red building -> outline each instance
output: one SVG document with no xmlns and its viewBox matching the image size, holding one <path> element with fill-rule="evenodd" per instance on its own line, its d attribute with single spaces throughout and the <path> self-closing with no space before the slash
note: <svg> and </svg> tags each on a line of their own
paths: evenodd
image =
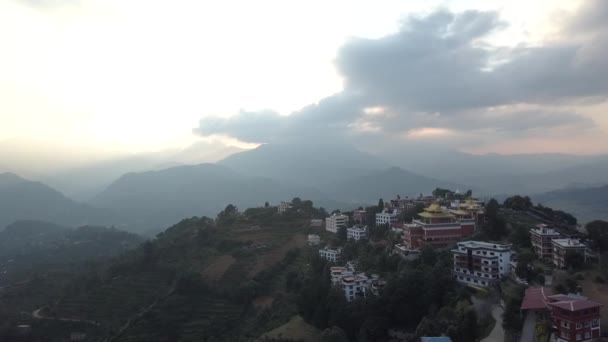
<svg viewBox="0 0 608 342">
<path fill-rule="evenodd" d="M 557 342 L 569 342 L 592 341 L 600 337 L 600 310 L 601 304 L 584 299 L 585 297 L 564 295 L 555 295 L 547 297 L 549 307 L 551 314 L 552 325 Z"/>
<path fill-rule="evenodd" d="M 364 210 L 354 210 L 353 213 L 353 219 L 356 224 L 366 224 L 367 214 L 368 213 Z"/>
<path fill-rule="evenodd" d="M 404 245 L 411 250 L 417 250 L 423 245 L 430 245 L 436 247 L 445 247 L 455 243 L 465 238 L 472 236 L 475 230 L 475 220 L 469 213 L 462 211 L 458 211 L 454 213 L 445 210 L 436 204 L 432 204 L 419 214 L 419 218 L 412 221 L 412 223 L 404 225 Z"/>
</svg>

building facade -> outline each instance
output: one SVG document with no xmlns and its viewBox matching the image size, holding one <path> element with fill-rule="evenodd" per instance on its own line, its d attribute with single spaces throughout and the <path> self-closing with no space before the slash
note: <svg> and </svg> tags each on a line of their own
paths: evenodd
<svg viewBox="0 0 608 342">
<path fill-rule="evenodd" d="M 554 229 L 550 228 L 544 224 L 538 224 L 535 229 L 530 230 L 531 238 L 531 242 L 533 250 L 538 257 L 542 259 L 547 259 L 551 260 L 553 257 L 553 246 L 552 241 L 559 238 L 560 234 Z"/>
<path fill-rule="evenodd" d="M 419 214 L 419 218 L 412 220 L 412 224 L 406 224 L 403 226 L 404 234 L 404 243 L 408 249 L 414 250 L 419 249 L 424 245 L 429 245 L 435 247 L 445 247 L 455 243 L 474 234 L 476 225 L 475 220 L 467 212 L 461 211 L 454 213 L 442 208 L 436 204 L 432 204 Z"/>
<path fill-rule="evenodd" d="M 366 224 L 367 218 L 367 212 L 364 210 L 354 210 L 353 213 L 353 219 L 356 225 L 357 224 Z"/>
<path fill-rule="evenodd" d="M 399 213 L 391 212 L 384 210 L 386 211 L 380 212 L 382 213 L 377 213 L 375 218 L 376 220 L 376 226 L 382 225 L 384 224 L 388 224 L 390 225 L 398 222 Z"/>
<path fill-rule="evenodd" d="M 341 214 L 333 214 L 325 219 L 325 229 L 330 232 L 335 233 L 337 233 L 338 229 L 342 227 L 346 227 L 348 225 L 349 221 L 349 220 L 348 216 Z"/>
<path fill-rule="evenodd" d="M 340 258 L 341 253 L 341 249 L 340 248 L 334 249 L 332 249 L 328 247 L 324 247 L 324 248 L 319 250 L 319 256 L 331 262 L 337 262 Z"/>
<path fill-rule="evenodd" d="M 288 211 L 292 206 L 290 202 L 281 202 L 278 206 L 278 213 L 284 213 Z"/>
<path fill-rule="evenodd" d="M 347 228 L 347 239 L 357 241 L 368 238 L 368 228 L 365 226 L 353 226 L 355 227 Z"/>
<path fill-rule="evenodd" d="M 511 261 L 511 245 L 507 244 L 499 244 L 487 242 L 473 241 L 464 241 L 457 244 L 456 248 L 452 250 L 454 258 L 454 276 L 459 283 L 470 285 L 485 287 L 493 285 L 499 282 L 501 278 L 510 274 L 511 270 L 510 259 Z"/>
<path fill-rule="evenodd" d="M 551 314 L 551 320 L 556 342 L 571 342 L 592 341 L 600 337 L 600 310 L 601 304 L 584 299 L 582 299 L 568 295 L 557 295 L 548 297 L 548 304 Z"/>
<path fill-rule="evenodd" d="M 582 244 L 579 239 L 573 239 L 568 238 L 564 239 L 553 239 L 552 242 L 553 249 L 552 253 L 553 263 L 557 268 L 563 268 L 567 267 L 565 259 L 566 253 L 571 252 L 582 254 L 584 256 L 587 249 L 586 245 Z"/>
</svg>

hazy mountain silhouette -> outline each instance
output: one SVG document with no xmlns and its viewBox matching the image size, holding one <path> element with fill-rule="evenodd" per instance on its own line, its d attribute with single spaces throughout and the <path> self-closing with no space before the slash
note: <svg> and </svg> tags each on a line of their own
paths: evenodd
<svg viewBox="0 0 608 342">
<path fill-rule="evenodd" d="M 392 198 L 397 195 L 404 196 L 416 196 L 422 193 L 429 194 L 437 187 L 447 188 L 457 190 L 465 191 L 469 188 L 465 186 L 439 180 L 421 175 L 396 167 L 392 167 L 387 169 L 372 172 L 368 174 L 336 182 L 333 186 L 329 186 L 330 191 L 340 196 L 341 199 L 362 202 L 369 202 L 373 203 L 380 198 Z"/>
<path fill-rule="evenodd" d="M 4 173 L 0 175 L 0 227 L 3 227 L 10 223 L 20 220 L 38 220 L 55 222 L 62 225 L 76 226 L 94 223 L 102 223 L 108 218 L 106 213 L 100 211 L 85 204 L 79 203 L 72 200 L 50 187 L 42 183 L 30 181 L 10 173 Z"/>
<path fill-rule="evenodd" d="M 223 165 L 208 164 L 175 167 L 163 170 L 128 174 L 121 177 L 91 201 L 93 205 L 114 210 L 128 218 L 127 224 L 133 224 L 136 229 L 161 228 L 186 217 L 207 215 L 214 216 L 229 204 L 233 204 L 241 208 L 264 205 L 266 201 L 273 203 L 299 197 L 313 200 L 320 206 L 335 207 L 341 205 L 313 187 L 295 186 L 282 183 L 271 179 L 245 176 Z"/>
<path fill-rule="evenodd" d="M 537 201 L 545 206 L 563 210 L 574 215 L 583 223 L 593 220 L 598 219 L 608 220 L 608 185 L 589 188 L 571 188 L 553 191 L 533 196 L 533 200 Z"/>
<path fill-rule="evenodd" d="M 262 145 L 255 149 L 234 154 L 217 163 L 227 166 L 248 176 L 265 177 L 292 184 L 312 186 L 322 186 L 346 179 L 366 175 L 372 171 L 386 168 L 392 165 L 375 156 L 358 150 L 349 145 L 329 145 L 316 143 L 308 144 L 272 144 Z"/>
</svg>

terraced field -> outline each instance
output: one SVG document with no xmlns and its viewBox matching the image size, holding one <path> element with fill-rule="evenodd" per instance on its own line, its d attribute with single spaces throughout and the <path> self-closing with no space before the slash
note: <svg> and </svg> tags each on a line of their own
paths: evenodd
<svg viewBox="0 0 608 342">
<path fill-rule="evenodd" d="M 96 287 L 93 291 L 61 300 L 56 306 L 52 307 L 51 313 L 53 317 L 87 320 L 99 322 L 104 325 L 115 326 L 121 323 L 127 318 L 151 303 L 158 297 L 167 293 L 169 286 L 162 274 L 150 272 L 115 279 L 102 286 Z"/>
<path fill-rule="evenodd" d="M 265 253 L 258 255 L 256 261 L 254 265 L 249 272 L 248 276 L 252 277 L 256 274 L 264 270 L 272 267 L 284 259 L 288 251 L 294 248 L 301 247 L 305 246 L 307 242 L 306 237 L 302 234 L 295 234 L 288 242 L 274 248 L 273 248 Z"/>
<path fill-rule="evenodd" d="M 204 279 L 214 283 L 220 280 L 228 269 L 237 261 L 233 256 L 229 255 L 222 255 L 216 259 L 203 270 L 202 275 Z"/>
<path fill-rule="evenodd" d="M 238 336 L 238 332 L 232 328 L 237 320 L 241 317 L 242 309 L 223 299 L 205 297 L 201 295 L 200 297 L 172 295 L 145 315 L 123 334 L 119 341 L 130 342 L 140 342 L 157 341 L 161 342 L 184 341 L 206 341 L 209 337 L 220 336 Z"/>
</svg>

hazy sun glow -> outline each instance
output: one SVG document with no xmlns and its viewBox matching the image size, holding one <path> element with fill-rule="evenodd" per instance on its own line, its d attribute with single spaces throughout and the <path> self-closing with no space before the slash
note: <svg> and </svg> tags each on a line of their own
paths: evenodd
<svg viewBox="0 0 608 342">
<path fill-rule="evenodd" d="M 3 45 L 0 66 L 0 139 L 43 140 L 78 146 L 94 146 L 131 152 L 149 151 L 188 145 L 197 139 L 191 132 L 200 118 L 209 115 L 231 115 L 241 110 L 273 109 L 285 115 L 342 90 L 342 81 L 333 64 L 337 49 L 350 37 L 379 37 L 396 31 L 403 17 L 412 13 L 426 13 L 440 5 L 457 11 L 473 8 L 498 11 L 511 26 L 493 38 L 499 43 L 516 44 L 551 31 L 551 21 L 555 11 L 572 8 L 575 0 L 503 1 L 472 0 L 398 1 L 311 1 L 296 3 L 276 0 L 203 2 L 199 1 L 144 1 L 100 0 L 96 1 L 1 1 L 0 6 L 0 39 Z M 423 129 L 408 133 L 414 138 L 447 134 L 438 129 Z M 380 106 L 365 110 L 370 116 L 386 113 Z"/>
</svg>

